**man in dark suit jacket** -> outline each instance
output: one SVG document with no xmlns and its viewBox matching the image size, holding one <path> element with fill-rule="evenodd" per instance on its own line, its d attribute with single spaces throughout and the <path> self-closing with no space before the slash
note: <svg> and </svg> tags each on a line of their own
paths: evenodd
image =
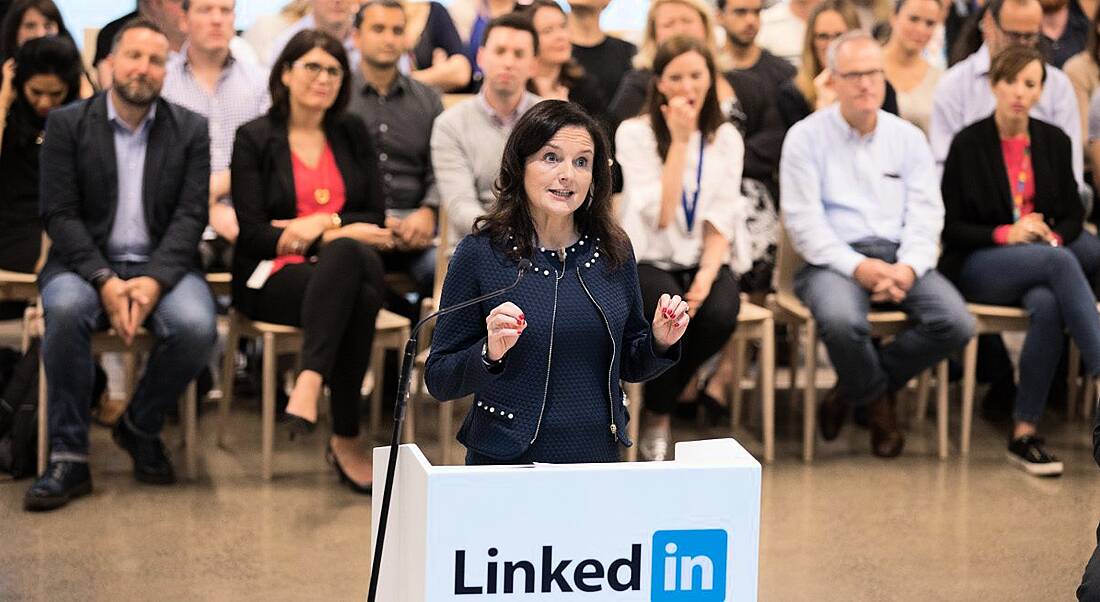
<svg viewBox="0 0 1100 602">
<path fill-rule="evenodd" d="M 131 404 L 114 429 L 114 440 L 132 455 L 137 480 L 160 485 L 175 482 L 174 471 L 159 437 L 165 408 L 175 401 L 206 362 L 216 339 L 215 308 L 207 285 L 197 270 L 197 246 L 206 223 L 209 180 L 209 141 L 205 119 L 159 98 L 169 49 L 168 39 L 154 23 L 136 19 L 123 26 L 116 37 L 112 64 L 114 87 L 108 92 L 55 111 L 48 121 L 41 157 L 40 211 L 53 246 L 39 277 L 46 326 L 42 350 L 48 386 L 49 432 L 51 451 L 49 468 L 28 490 L 24 503 L 26 510 L 50 510 L 92 490 L 87 462 L 89 413 L 94 371 L 90 343 L 92 332 L 110 327 L 129 344 L 142 324 L 158 338 Z"/>
</svg>

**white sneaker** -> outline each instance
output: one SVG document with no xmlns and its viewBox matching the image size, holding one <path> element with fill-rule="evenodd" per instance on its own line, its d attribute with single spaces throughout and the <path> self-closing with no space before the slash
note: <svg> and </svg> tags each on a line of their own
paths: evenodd
<svg viewBox="0 0 1100 602">
<path fill-rule="evenodd" d="M 669 427 L 661 428 L 648 428 L 643 434 L 639 446 L 639 451 L 643 459 L 647 461 L 665 461 L 667 458 L 671 437 L 671 433 Z"/>
</svg>

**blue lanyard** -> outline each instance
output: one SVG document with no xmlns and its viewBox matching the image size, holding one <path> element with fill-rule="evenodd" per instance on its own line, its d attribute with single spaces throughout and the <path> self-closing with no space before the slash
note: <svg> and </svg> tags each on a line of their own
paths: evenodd
<svg viewBox="0 0 1100 602">
<path fill-rule="evenodd" d="M 699 156 L 696 175 L 696 186 L 689 204 L 686 192 L 682 190 L 682 205 L 684 210 L 688 232 L 692 231 L 694 223 L 696 210 L 701 189 L 701 176 L 703 167 L 705 136 L 700 131 L 700 145 Z"/>
</svg>

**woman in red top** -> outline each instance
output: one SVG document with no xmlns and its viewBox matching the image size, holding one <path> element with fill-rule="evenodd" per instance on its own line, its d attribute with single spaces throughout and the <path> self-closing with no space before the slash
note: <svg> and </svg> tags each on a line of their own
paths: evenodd
<svg viewBox="0 0 1100 602">
<path fill-rule="evenodd" d="M 241 229 L 234 256 L 233 304 L 252 319 L 299 326 L 303 331 L 302 370 L 291 393 L 286 412 L 293 433 L 312 430 L 317 420 L 317 403 L 325 384 L 331 389 L 333 432 L 326 455 L 344 482 L 357 492 L 370 493 L 372 476 L 369 452 L 359 440 L 359 389 L 369 362 L 375 319 L 384 299 L 383 264 L 376 249 L 390 249 L 393 237 L 384 227 L 384 206 L 375 154 L 367 129 L 360 119 L 344 111 L 350 92 L 350 70 L 343 45 L 327 33 L 308 29 L 292 38 L 274 65 L 269 84 L 273 104 L 268 114 L 241 127 L 236 135 L 231 168 L 232 194 Z"/>
<path fill-rule="evenodd" d="M 1100 376 L 1100 318 L 1089 279 L 1100 267 L 1100 240 L 1082 229 L 1084 211 L 1073 174 L 1070 138 L 1057 127 L 1029 117 L 1029 111 L 1039 101 L 1046 73 L 1042 55 L 1033 48 L 1010 47 L 992 59 L 989 77 L 997 103 L 993 115 L 962 130 L 954 139 L 944 166 L 942 189 L 946 213 L 940 271 L 953 280 L 967 300 L 986 304 L 1022 306 L 1028 313 L 1029 325 L 1019 364 L 1020 379 L 1008 452 L 1008 459 L 1031 474 L 1049 476 L 1061 475 L 1062 463 L 1045 449 L 1036 432 L 1068 331 L 1081 350 L 1088 375 Z"/>
</svg>

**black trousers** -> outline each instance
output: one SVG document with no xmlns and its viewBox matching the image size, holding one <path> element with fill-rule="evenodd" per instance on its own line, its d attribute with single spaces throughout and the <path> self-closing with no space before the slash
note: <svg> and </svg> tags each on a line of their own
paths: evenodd
<svg viewBox="0 0 1100 602">
<path fill-rule="evenodd" d="M 334 432 L 337 436 L 354 437 L 359 434 L 359 413 L 361 384 L 369 364 L 377 314 L 383 305 L 385 287 L 383 263 L 375 250 L 353 239 L 339 238 L 324 246 L 319 253 L 316 263 L 288 264 L 271 276 L 260 291 L 260 302 L 254 319 L 299 327 L 303 329 L 302 369 L 319 372 L 330 389 Z"/>
<path fill-rule="evenodd" d="M 1076 591 L 1077 599 L 1082 602 L 1100 602 L 1100 525 L 1097 526 L 1097 536 L 1098 544 L 1087 564 L 1085 568 L 1081 583 Z"/>
<path fill-rule="evenodd" d="M 682 340 L 681 359 L 676 365 L 645 385 L 645 407 L 656 414 L 670 414 L 674 409 L 681 392 L 703 363 L 722 349 L 736 328 L 740 304 L 738 283 L 728 267 L 723 266 L 713 284 L 709 295 L 690 322 Z M 648 264 L 638 264 L 638 271 L 645 315 L 650 320 L 654 314 L 661 295 L 665 293 L 683 296 L 690 287 L 697 270 L 666 271 Z"/>
</svg>

